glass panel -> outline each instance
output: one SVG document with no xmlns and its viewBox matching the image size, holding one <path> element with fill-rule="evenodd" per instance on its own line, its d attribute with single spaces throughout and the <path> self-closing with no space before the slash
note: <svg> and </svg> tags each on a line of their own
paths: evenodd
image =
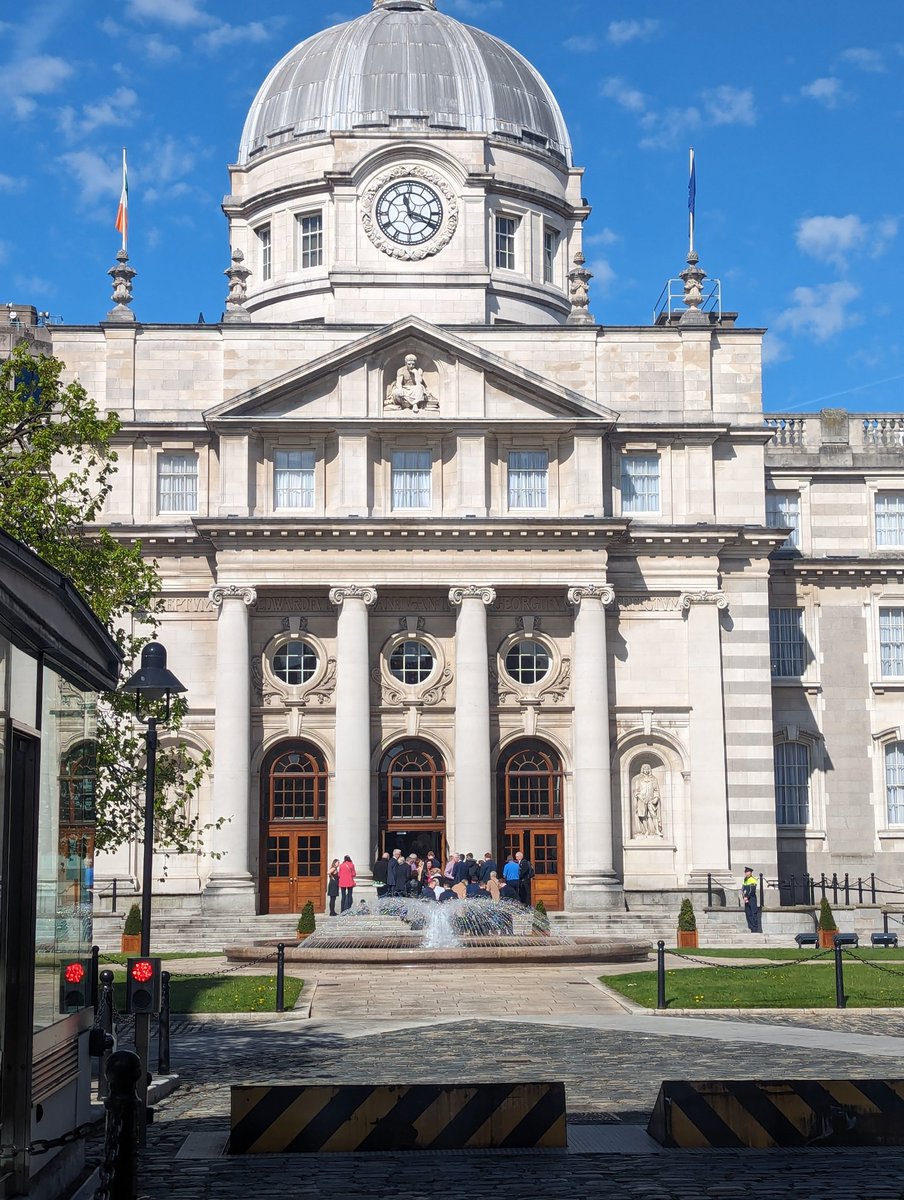
<svg viewBox="0 0 904 1200">
<path fill-rule="evenodd" d="M 299 218 L 300 244 L 300 265 L 302 269 L 306 269 L 321 266 L 323 262 L 323 227 L 322 214 L 318 212 Z"/>
<path fill-rule="evenodd" d="M 784 493 L 766 492 L 766 517 L 767 525 L 790 528 L 791 532 L 781 548 L 800 548 L 800 505 L 799 496 L 794 493 Z"/>
<path fill-rule="evenodd" d="M 886 747 L 885 756 L 886 789 L 887 805 L 887 821 L 889 825 L 897 825 L 904 824 L 904 743 L 896 742 Z"/>
<path fill-rule="evenodd" d="M 429 508 L 431 503 L 432 454 L 428 449 L 414 451 L 396 451 L 392 453 L 391 473 L 392 509 L 404 509 Z"/>
<path fill-rule="evenodd" d="M 549 674 L 551 663 L 549 653 L 541 643 L 526 640 L 515 643 L 506 654 L 505 663 L 506 672 L 519 683 L 528 685 L 537 683 Z"/>
<path fill-rule="evenodd" d="M 258 255 L 261 280 L 265 282 L 270 280 L 272 272 L 271 239 L 270 225 L 266 225 L 256 230 L 256 235 L 258 239 Z"/>
<path fill-rule="evenodd" d="M 268 837 L 267 856 L 267 873 L 268 877 L 288 878 L 290 874 L 290 842 L 288 836 Z"/>
<path fill-rule="evenodd" d="M 508 503 L 510 508 L 546 508 L 548 501 L 548 451 L 513 451 L 508 454 Z"/>
<path fill-rule="evenodd" d="M 272 662 L 273 671 L 277 678 L 287 685 L 298 686 L 309 681 L 316 674 L 318 659 L 315 650 L 306 642 L 294 641 L 288 643 L 275 652 Z"/>
<path fill-rule="evenodd" d="M 175 512 L 182 513 L 191 513 L 197 511 L 198 461 L 196 454 L 161 454 L 157 459 L 158 477 L 158 512 L 163 513 Z"/>
<path fill-rule="evenodd" d="M 315 452 L 311 450 L 282 450 L 276 452 L 274 459 L 274 505 L 276 509 L 304 509 L 313 507 L 315 499 Z"/>
<path fill-rule="evenodd" d="M 660 460 L 658 455 L 624 455 L 621 461 L 621 492 L 623 513 L 657 513 L 660 509 Z"/>
<path fill-rule="evenodd" d="M 496 267 L 503 269 L 514 270 L 516 265 L 515 256 L 515 237 L 518 223 L 516 219 L 505 217 L 496 217 Z"/>
<path fill-rule="evenodd" d="M 389 665 L 391 674 L 405 684 L 414 685 L 424 682 L 433 672 L 435 665 L 434 654 L 424 642 L 406 640 L 398 645 L 392 652 Z"/>
<path fill-rule="evenodd" d="M 782 825 L 808 825 L 810 820 L 810 768 L 808 747 L 800 742 L 778 743 L 774 748 L 774 760 L 777 824 Z"/>
<path fill-rule="evenodd" d="M 875 498 L 876 545 L 904 546 L 904 493 L 878 493 Z"/>
<path fill-rule="evenodd" d="M 544 282 L 550 284 L 554 282 L 555 276 L 555 259 L 558 240 L 558 234 L 554 230 L 547 228 L 544 231 Z"/>
<path fill-rule="evenodd" d="M 879 614 L 881 675 L 887 677 L 896 677 L 904 675 L 904 608 L 881 609 Z"/>
<path fill-rule="evenodd" d="M 533 863 L 536 875 L 558 875 L 558 835 L 554 833 L 545 834 L 535 834 L 533 840 L 533 850 L 534 856 Z"/>
<path fill-rule="evenodd" d="M 770 609 L 770 637 L 771 671 L 773 677 L 799 677 L 803 675 L 806 663 L 806 644 L 803 625 L 803 610 L 798 608 Z"/>
<path fill-rule="evenodd" d="M 320 876 L 322 857 L 321 839 L 320 835 L 306 836 L 298 836 L 297 843 L 297 876 L 307 878 Z"/>
</svg>

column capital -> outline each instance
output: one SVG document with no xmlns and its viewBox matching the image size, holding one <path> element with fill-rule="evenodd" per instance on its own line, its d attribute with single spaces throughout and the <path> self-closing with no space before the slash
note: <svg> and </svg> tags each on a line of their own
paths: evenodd
<svg viewBox="0 0 904 1200">
<path fill-rule="evenodd" d="M 682 610 L 686 611 L 696 604 L 712 604 L 721 610 L 728 609 L 729 601 L 727 595 L 719 590 L 700 590 L 681 593 L 679 603 Z"/>
<path fill-rule="evenodd" d="M 464 586 L 451 588 L 449 592 L 449 601 L 454 606 L 460 606 L 465 599 L 476 599 L 488 606 L 496 600 L 496 593 L 494 588 L 488 586 L 472 585 Z"/>
<path fill-rule="evenodd" d="M 611 586 L 603 584 L 587 584 L 569 588 L 567 594 L 568 603 L 574 606 L 580 606 L 583 601 L 595 599 L 600 601 L 604 608 L 615 600 L 614 590 Z"/>
<path fill-rule="evenodd" d="M 362 600 L 366 607 L 370 607 L 376 602 L 378 594 L 376 589 L 372 587 L 363 587 L 356 585 L 349 585 L 332 588 L 329 593 L 329 602 L 335 606 L 341 606 L 345 601 L 355 599 Z"/>
<path fill-rule="evenodd" d="M 220 607 L 226 599 L 240 599 L 249 607 L 257 602 L 257 590 L 252 586 L 234 584 L 214 587 L 209 593 L 209 599 L 215 606 Z"/>
</svg>

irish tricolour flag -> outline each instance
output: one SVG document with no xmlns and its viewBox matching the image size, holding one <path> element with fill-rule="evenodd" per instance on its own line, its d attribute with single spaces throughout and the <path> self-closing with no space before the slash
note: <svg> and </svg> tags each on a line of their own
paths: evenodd
<svg viewBox="0 0 904 1200">
<path fill-rule="evenodd" d="M 123 148 L 122 157 L 122 188 L 116 220 L 115 227 L 122 235 L 123 250 L 127 248 L 128 228 L 128 184 L 126 154 L 125 148 Z"/>
</svg>

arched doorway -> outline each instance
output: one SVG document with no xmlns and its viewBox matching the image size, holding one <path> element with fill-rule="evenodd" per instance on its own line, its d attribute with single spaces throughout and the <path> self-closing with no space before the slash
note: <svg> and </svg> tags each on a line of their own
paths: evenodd
<svg viewBox="0 0 904 1200">
<path fill-rule="evenodd" d="M 379 780 L 380 850 L 391 852 L 397 848 L 407 855 L 414 852 L 424 858 L 430 849 L 442 861 L 446 852 L 445 825 L 445 765 L 441 753 L 422 739 L 407 739 L 391 745 L 380 762 Z"/>
<path fill-rule="evenodd" d="M 96 744 L 92 741 L 83 741 L 71 747 L 62 758 L 60 766 L 59 839 L 61 903 L 74 907 L 90 901 L 90 889 L 93 884 L 96 820 Z"/>
<path fill-rule="evenodd" d="M 262 786 L 261 911 L 265 913 L 297 913 L 309 899 L 317 911 L 324 911 L 326 886 L 327 808 L 328 773 L 324 757 L 318 748 L 308 742 L 299 741 L 277 745 L 265 758 L 261 774 Z"/>
<path fill-rule="evenodd" d="M 530 890 L 533 904 L 542 899 L 547 909 L 560 910 L 564 905 L 563 820 L 563 772 L 559 755 L 552 747 L 538 740 L 520 740 L 505 749 L 499 761 L 497 782 L 501 827 L 500 833 L 501 863 L 520 850 L 532 863 L 536 873 Z"/>
</svg>

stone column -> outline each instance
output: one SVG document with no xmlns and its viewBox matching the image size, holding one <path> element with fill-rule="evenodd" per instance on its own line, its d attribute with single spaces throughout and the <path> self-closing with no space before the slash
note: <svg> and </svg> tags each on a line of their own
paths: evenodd
<svg viewBox="0 0 904 1200">
<path fill-rule="evenodd" d="M 251 872 L 250 841 L 251 812 L 250 791 L 251 769 L 249 608 L 257 601 L 254 587 L 233 585 L 214 587 L 209 598 L 218 608 L 215 689 L 215 751 L 213 775 L 213 821 L 224 819 L 224 824 L 212 834 L 213 850 L 224 857 L 214 860 L 213 870 L 205 890 L 205 902 L 235 910 L 253 912 L 255 908 L 255 888 Z"/>
<path fill-rule="evenodd" d="M 492 809 L 489 682 L 486 608 L 496 600 L 493 587 L 471 586 L 451 588 L 449 601 L 459 608 L 455 633 L 456 697 L 454 734 L 455 754 L 455 780 L 454 817 L 449 833 L 451 852 L 472 852 L 477 859 L 494 846 L 494 825 Z"/>
<path fill-rule="evenodd" d="M 359 887 L 370 884 L 375 837 L 372 828 L 371 779 L 371 731 L 369 622 L 368 609 L 377 599 L 377 591 L 371 587 L 345 586 L 332 589 L 329 594 L 330 603 L 338 607 L 335 760 L 334 782 L 330 798 L 329 859 L 350 855 L 356 866 Z"/>
<path fill-rule="evenodd" d="M 573 807 L 573 839 L 575 862 L 567 867 L 566 906 L 576 909 L 596 909 L 622 907 L 624 890 L 614 871 L 606 619 L 605 606 L 614 600 L 613 588 L 603 585 L 585 585 L 568 589 L 568 601 L 575 607 L 573 669 L 574 718 Z"/>
<path fill-rule="evenodd" d="M 689 737 L 691 769 L 690 786 L 690 881 L 705 885 L 707 873 L 712 873 L 721 884 L 734 884 L 729 869 L 729 838 L 724 708 L 722 690 L 722 676 L 720 612 L 728 607 L 728 597 L 718 589 L 682 593 L 680 602 L 688 622 L 688 693 L 691 713 Z"/>
</svg>

